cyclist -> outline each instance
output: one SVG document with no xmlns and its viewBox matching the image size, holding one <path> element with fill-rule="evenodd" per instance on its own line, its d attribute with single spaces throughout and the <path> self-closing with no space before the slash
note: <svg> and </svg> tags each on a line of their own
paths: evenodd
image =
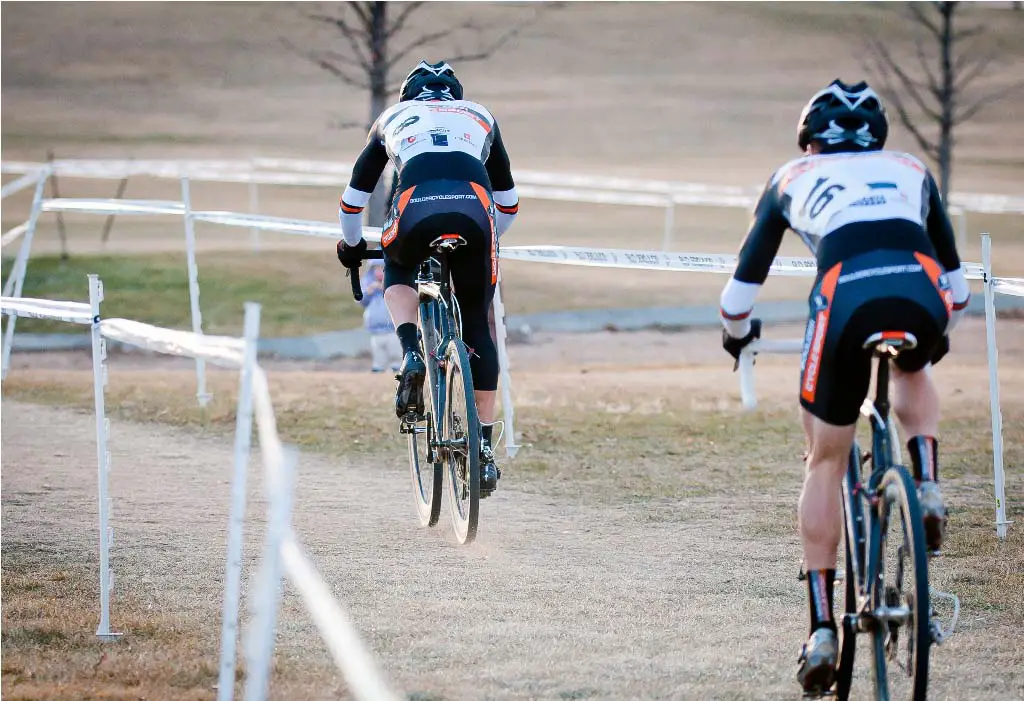
<svg viewBox="0 0 1024 701">
<path fill-rule="evenodd" d="M 423 383 L 427 369 L 418 347 L 417 322 L 418 296 L 414 284 L 418 267 L 430 254 L 430 243 L 444 233 L 460 233 L 468 243 L 450 255 L 452 283 L 461 308 L 463 338 L 470 350 L 470 361 L 481 428 L 481 493 L 485 496 L 493 492 L 500 476 L 491 445 L 499 369 L 496 349 L 489 329 L 488 316 L 497 278 L 497 238 L 510 226 L 518 211 L 518 200 L 508 157 L 495 117 L 483 106 L 463 99 L 463 88 L 449 64 L 421 62 L 404 78 L 398 103 L 385 110 L 374 123 L 340 202 L 339 215 L 343 237 L 337 246 L 338 259 L 348 269 L 357 268 L 367 247 L 362 235 L 362 212 L 389 160 L 394 163 L 398 181 L 391 210 L 382 230 L 385 299 L 404 353 L 396 398 L 396 413 L 400 418 L 411 412 L 424 412 Z"/>
<path fill-rule="evenodd" d="M 894 410 L 909 440 L 907 445 L 919 491 L 929 550 L 940 549 L 947 515 L 938 486 L 937 439 L 940 400 L 928 369 L 949 351 L 948 335 L 969 300 L 969 290 L 956 249 L 953 230 L 931 173 L 916 157 L 883 149 L 889 128 L 879 96 L 863 82 L 851 86 L 837 80 L 813 96 L 803 110 L 798 127 L 798 143 L 804 155 L 780 167 L 769 180 L 757 206 L 734 273 L 721 294 L 724 347 L 734 358 L 761 333 L 760 320 L 750 318 L 753 304 L 787 228 L 793 229 L 816 255 L 818 275 L 809 299 L 810 309 L 801 358 L 800 402 L 810 451 L 798 510 L 809 596 L 811 634 L 801 653 L 798 678 L 807 694 L 822 694 L 832 686 L 837 654 L 836 624 L 832 612 L 837 549 L 842 533 L 841 484 L 854 437 L 856 420 L 870 382 L 871 356 L 862 346 L 869 335 L 881 331 L 906 331 L 915 334 L 919 346 L 900 355 L 896 361 Z"/>
</svg>

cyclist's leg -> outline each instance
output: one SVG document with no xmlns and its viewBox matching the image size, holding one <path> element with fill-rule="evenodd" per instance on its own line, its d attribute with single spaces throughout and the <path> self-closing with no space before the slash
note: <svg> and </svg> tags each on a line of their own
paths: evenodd
<svg viewBox="0 0 1024 701">
<path fill-rule="evenodd" d="M 851 295 L 838 287 L 840 272 L 846 268 L 838 265 L 822 276 L 810 295 L 810 318 L 807 326 L 801 374 L 800 397 L 808 446 L 805 477 L 799 503 L 799 523 L 808 588 L 810 636 L 802 651 L 798 679 L 807 693 L 821 693 L 832 685 L 838 653 L 837 628 L 834 616 L 833 596 L 837 553 L 842 533 L 842 482 L 854 436 L 859 406 L 870 384 L 870 358 L 851 339 L 866 337 L 854 322 L 859 298 L 856 288 Z"/>
<path fill-rule="evenodd" d="M 399 384 L 396 396 L 396 415 L 400 418 L 412 411 L 420 415 L 424 407 L 422 388 L 426 373 L 425 363 L 419 352 L 417 325 L 418 296 L 415 287 L 416 269 L 426 254 L 416 234 L 417 213 L 407 213 L 406 209 L 416 185 L 402 192 L 396 200 L 382 231 L 382 245 L 384 249 L 384 298 L 395 327 L 395 333 L 400 343 L 404 357 L 398 376 Z"/>
<path fill-rule="evenodd" d="M 936 356 L 935 350 L 944 342 L 943 334 L 947 324 L 949 311 L 944 301 L 938 280 L 925 280 L 922 274 L 915 285 L 906 285 L 906 292 L 914 301 L 918 323 L 914 331 L 919 343 L 918 348 L 903 354 L 896 361 L 893 376 L 895 395 L 893 407 L 907 441 L 913 475 L 919 486 L 919 495 L 929 549 L 936 550 L 941 548 L 947 520 L 946 510 L 938 485 L 938 433 L 940 413 L 940 399 L 930 371 L 931 362 Z"/>
</svg>

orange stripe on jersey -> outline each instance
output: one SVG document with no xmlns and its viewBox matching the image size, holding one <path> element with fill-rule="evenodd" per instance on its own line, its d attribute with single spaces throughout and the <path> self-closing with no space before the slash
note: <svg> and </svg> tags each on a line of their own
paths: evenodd
<svg viewBox="0 0 1024 701">
<path fill-rule="evenodd" d="M 914 255 L 925 271 L 941 297 L 946 308 L 948 315 L 953 310 L 952 289 L 943 290 L 940 284 L 940 279 L 943 274 L 943 271 L 939 263 L 932 258 L 920 252 L 915 252 Z"/>
<path fill-rule="evenodd" d="M 820 370 L 822 353 L 827 331 L 831 307 L 835 290 L 837 285 L 842 265 L 840 262 L 827 271 L 822 281 L 820 293 L 826 300 L 826 307 L 817 313 L 814 326 L 814 333 L 806 363 L 801 391 L 801 397 L 805 400 L 813 403 L 816 395 L 816 387 Z"/>
<path fill-rule="evenodd" d="M 408 204 L 410 199 L 411 199 L 416 186 L 412 186 L 401 194 L 398 200 L 398 215 L 401 216 Z"/>
<path fill-rule="evenodd" d="M 506 206 L 496 203 L 495 204 L 497 210 L 503 213 L 508 215 L 512 215 L 517 214 L 519 207 L 518 202 L 514 205 L 510 206 Z"/>
<path fill-rule="evenodd" d="M 478 198 L 481 202 L 485 210 L 489 213 L 491 200 L 486 189 L 481 185 L 474 182 L 470 182 L 471 187 Z"/>
<path fill-rule="evenodd" d="M 356 214 L 361 213 L 364 209 L 364 207 L 359 207 L 347 204 L 343 200 L 339 200 L 339 205 L 343 212 L 351 214 Z"/>
</svg>

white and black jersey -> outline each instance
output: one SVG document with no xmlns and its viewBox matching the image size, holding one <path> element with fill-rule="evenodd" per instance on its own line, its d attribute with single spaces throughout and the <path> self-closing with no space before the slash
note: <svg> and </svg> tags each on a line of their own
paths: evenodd
<svg viewBox="0 0 1024 701">
<path fill-rule="evenodd" d="M 371 128 L 367 141 L 354 166 L 349 185 L 342 197 L 340 212 L 343 231 L 348 244 L 358 243 L 361 232 L 361 214 L 388 162 L 394 163 L 398 179 L 397 193 L 429 180 L 448 180 L 479 183 L 492 192 L 496 213 L 495 224 L 499 237 L 508 227 L 518 211 L 518 199 L 508 157 L 497 122 L 491 113 L 483 106 L 467 100 L 447 101 L 422 101 L 410 100 L 395 104 L 383 112 Z"/>
<path fill-rule="evenodd" d="M 789 162 L 773 173 L 761 196 L 740 253 L 737 268 L 721 295 L 722 320 L 731 336 L 742 337 L 749 331 L 749 316 L 757 294 L 767 277 L 786 230 L 793 229 L 817 257 L 819 275 L 834 264 L 860 254 L 876 250 L 920 251 L 935 257 L 947 272 L 952 289 L 954 310 L 963 310 L 970 295 L 956 249 L 954 232 L 934 179 L 926 166 L 916 158 L 903 152 L 882 150 L 862 152 L 809 155 Z M 917 227 L 867 227 L 863 223 L 903 220 Z"/>
</svg>

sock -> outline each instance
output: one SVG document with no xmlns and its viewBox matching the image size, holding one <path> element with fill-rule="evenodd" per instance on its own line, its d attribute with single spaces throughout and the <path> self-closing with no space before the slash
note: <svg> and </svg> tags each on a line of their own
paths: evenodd
<svg viewBox="0 0 1024 701">
<path fill-rule="evenodd" d="M 821 628 L 829 628 L 836 632 L 837 628 L 833 616 L 834 581 L 835 582 L 836 569 L 820 569 L 807 572 L 811 633 Z"/>
<path fill-rule="evenodd" d="M 493 428 L 493 424 L 481 424 L 481 434 L 484 440 L 486 440 L 488 444 L 492 444 Z"/>
<path fill-rule="evenodd" d="M 907 448 L 911 456 L 914 480 L 919 484 L 926 481 L 938 482 L 937 439 L 931 436 L 915 436 L 907 442 Z"/>
<path fill-rule="evenodd" d="M 396 329 L 396 333 L 402 347 L 403 353 L 407 353 L 418 350 L 418 335 L 416 323 L 405 323 L 400 325 Z"/>
</svg>

